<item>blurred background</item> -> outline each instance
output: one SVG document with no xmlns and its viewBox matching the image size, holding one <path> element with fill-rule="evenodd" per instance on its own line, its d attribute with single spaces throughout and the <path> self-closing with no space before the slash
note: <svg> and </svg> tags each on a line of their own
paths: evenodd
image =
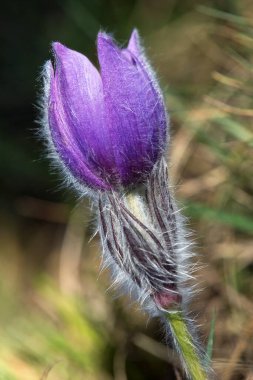
<svg viewBox="0 0 253 380">
<path fill-rule="evenodd" d="M 185 214 L 189 217 L 189 228 L 193 230 L 197 252 L 203 265 L 197 276 L 202 292 L 193 301 L 192 308 L 196 313 L 204 346 L 213 339 L 213 366 L 220 380 L 253 379 L 253 253 L 252 249 L 253 235 L 253 153 L 253 3 L 249 0 L 188 0 L 184 1 L 168 0 L 44 0 L 24 1 L 12 0 L 1 5 L 0 23 L 1 27 L 0 156 L 1 197 L 0 202 L 0 380 L 63 380 L 67 379 L 106 380 L 182 379 L 176 356 L 171 355 L 164 346 L 162 330 L 157 321 L 148 320 L 127 298 L 118 298 L 110 287 L 109 273 L 100 271 L 100 249 L 98 237 L 94 236 L 94 216 L 90 212 L 87 200 L 78 202 L 75 194 L 62 187 L 59 175 L 51 170 L 43 152 L 43 145 L 36 136 L 38 112 L 36 106 L 41 86 L 40 75 L 42 65 L 50 56 L 50 42 L 57 40 L 87 55 L 93 62 L 97 62 L 95 43 L 97 33 L 100 28 L 113 34 L 121 44 L 126 43 L 133 27 L 139 28 L 148 55 L 159 77 L 170 113 L 172 141 L 169 159 L 172 179 Z"/>
</svg>

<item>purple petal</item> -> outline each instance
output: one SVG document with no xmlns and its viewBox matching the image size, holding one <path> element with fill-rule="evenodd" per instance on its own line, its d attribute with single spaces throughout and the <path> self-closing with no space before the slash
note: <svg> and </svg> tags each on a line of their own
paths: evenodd
<svg viewBox="0 0 253 380">
<path fill-rule="evenodd" d="M 133 30 L 128 43 L 127 50 L 137 57 L 139 58 L 143 53 L 143 50 L 140 43 L 140 37 L 138 32 L 137 29 L 135 29 Z"/>
<path fill-rule="evenodd" d="M 149 73 L 144 66 L 133 53 L 133 42 L 131 49 L 126 51 L 119 49 L 108 35 L 100 33 L 98 37 L 98 55 L 101 68 L 101 74 L 103 86 L 106 118 L 110 132 L 112 140 L 116 163 L 121 180 L 123 184 L 128 184 L 142 179 L 144 172 L 149 172 L 158 158 L 166 142 L 166 134 L 167 124 L 165 110 L 163 101 Z"/>
<path fill-rule="evenodd" d="M 78 53 L 71 51 L 60 44 L 56 42 L 54 49 L 56 56 L 56 65 L 55 76 L 51 71 L 51 78 L 49 104 L 49 125 L 55 147 L 63 163 L 79 181 L 85 182 L 88 186 L 103 189 L 110 188 L 99 171 L 99 167 L 95 163 L 101 158 L 99 150 L 94 151 L 97 146 L 96 133 L 102 122 L 98 106 L 100 101 L 99 94 L 101 90 L 101 82 L 100 77 L 91 64 L 85 57 Z M 95 111 L 97 110 L 97 118 L 95 118 Z"/>
<path fill-rule="evenodd" d="M 141 43 L 141 39 L 140 37 L 137 29 L 133 29 L 133 30 L 128 43 L 127 49 L 123 49 L 127 54 L 134 55 L 137 57 L 139 62 L 143 67 L 154 86 L 155 92 L 156 90 L 156 95 L 160 100 L 161 103 L 164 103 L 163 98 L 162 92 L 158 84 L 155 73 L 152 68 L 145 54 L 144 48 L 142 47 Z M 168 127 L 169 121 L 166 112 L 165 117 L 167 120 L 166 126 L 161 134 L 161 141 L 163 142 L 168 141 L 166 140 L 170 137 L 167 135 L 167 131 L 168 132 L 166 127 Z M 162 106 L 165 111 L 165 105 L 163 104 Z"/>
<path fill-rule="evenodd" d="M 110 147 L 110 137 L 104 121 L 104 112 L 103 91 L 101 78 L 97 70 L 86 57 L 79 53 L 69 49 L 58 43 L 54 45 L 54 51 L 56 55 L 57 62 L 55 75 L 56 79 L 59 83 L 59 89 L 61 93 L 63 105 L 68 122 L 72 128 L 72 132 L 76 134 L 76 138 L 79 142 L 80 148 L 84 153 L 89 155 L 90 159 L 94 159 L 96 163 L 102 163 L 103 167 L 113 167 L 113 153 Z"/>
</svg>

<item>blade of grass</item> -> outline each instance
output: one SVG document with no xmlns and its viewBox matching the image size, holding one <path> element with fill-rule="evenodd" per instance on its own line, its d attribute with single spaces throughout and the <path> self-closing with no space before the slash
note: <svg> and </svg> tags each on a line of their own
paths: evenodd
<svg viewBox="0 0 253 380">
<path fill-rule="evenodd" d="M 230 226 L 238 230 L 246 233 L 253 234 L 253 221 L 250 217 L 241 214 L 231 213 L 221 210 L 214 209 L 205 205 L 201 203 L 193 202 L 188 202 L 184 202 L 186 207 L 186 211 L 191 217 L 196 218 L 205 219 L 209 221 L 213 221 Z"/>
<path fill-rule="evenodd" d="M 215 326 L 216 318 L 216 314 L 214 311 L 213 313 L 210 326 L 210 330 L 207 344 L 207 348 L 206 351 L 208 364 L 210 365 L 212 358 L 213 348 L 214 338 Z"/>
<path fill-rule="evenodd" d="M 202 5 L 201 5 L 197 7 L 197 11 L 199 11 L 201 13 L 214 18 L 226 21 L 242 26 L 250 26 L 251 24 L 249 20 L 244 17 L 233 14 L 216 9 Z"/>
<path fill-rule="evenodd" d="M 253 147 L 253 133 L 245 127 L 239 123 L 229 118 L 220 118 L 218 119 L 214 119 L 214 121 L 221 125 L 224 130 L 231 135 L 237 139 L 243 142 L 244 142 L 250 146 Z"/>
</svg>

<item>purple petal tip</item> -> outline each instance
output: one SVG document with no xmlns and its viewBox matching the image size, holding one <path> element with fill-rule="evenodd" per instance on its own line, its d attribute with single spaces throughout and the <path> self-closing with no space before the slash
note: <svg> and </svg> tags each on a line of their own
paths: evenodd
<svg viewBox="0 0 253 380">
<path fill-rule="evenodd" d="M 104 32 L 99 32 L 98 35 L 97 39 L 97 43 L 98 51 L 100 50 L 101 51 L 105 46 L 105 48 L 109 46 L 110 46 L 114 48 L 118 48 L 117 44 L 114 41 L 112 37 Z"/>
<path fill-rule="evenodd" d="M 59 58 L 65 54 L 69 51 L 72 50 L 68 48 L 64 45 L 59 42 L 54 42 L 53 41 L 52 46 L 53 53 L 55 57 L 59 57 Z"/>
<path fill-rule="evenodd" d="M 139 41 L 140 38 L 139 33 L 137 28 L 134 28 L 131 34 L 130 40 L 132 38 L 138 39 L 137 40 Z"/>
<path fill-rule="evenodd" d="M 101 31 L 98 33 L 97 40 L 98 42 L 106 40 L 104 41 L 112 41 L 112 37 L 106 33 Z"/>
</svg>

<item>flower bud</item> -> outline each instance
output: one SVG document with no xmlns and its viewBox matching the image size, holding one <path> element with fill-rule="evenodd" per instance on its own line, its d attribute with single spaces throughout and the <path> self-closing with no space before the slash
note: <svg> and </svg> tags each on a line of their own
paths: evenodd
<svg viewBox="0 0 253 380">
<path fill-rule="evenodd" d="M 100 73 L 85 56 L 64 46 L 57 42 L 53 44 L 54 64 L 48 61 L 45 67 L 45 88 L 43 125 L 50 152 L 55 160 L 64 171 L 68 180 L 84 193 L 85 189 L 93 190 L 94 199 L 98 214 L 98 227 L 103 247 L 104 264 L 110 266 L 115 281 L 137 298 L 150 314 L 160 316 L 165 322 L 175 346 L 179 353 L 188 378 L 194 380 L 205 380 L 207 371 L 203 355 L 194 333 L 188 332 L 187 303 L 192 291 L 187 279 L 191 278 L 193 268 L 188 259 L 192 257 L 191 244 L 186 241 L 186 234 L 183 222 L 171 193 L 166 162 L 164 156 L 168 139 L 168 123 L 163 99 L 157 82 L 140 45 L 137 31 L 133 31 L 127 48 L 122 49 L 117 46 L 110 36 L 99 32 L 97 44 Z"/>
<path fill-rule="evenodd" d="M 138 32 L 133 30 L 127 49 L 120 49 L 110 36 L 104 33 L 98 33 L 97 45 L 100 73 L 85 56 L 64 46 L 58 42 L 53 43 L 54 64 L 47 62 L 45 72 L 45 117 L 46 133 L 51 152 L 72 181 L 82 186 L 97 190 L 115 190 L 144 182 L 154 166 L 165 151 L 167 140 L 167 120 L 165 106 L 156 80 L 147 62 L 139 41 Z"/>
</svg>

